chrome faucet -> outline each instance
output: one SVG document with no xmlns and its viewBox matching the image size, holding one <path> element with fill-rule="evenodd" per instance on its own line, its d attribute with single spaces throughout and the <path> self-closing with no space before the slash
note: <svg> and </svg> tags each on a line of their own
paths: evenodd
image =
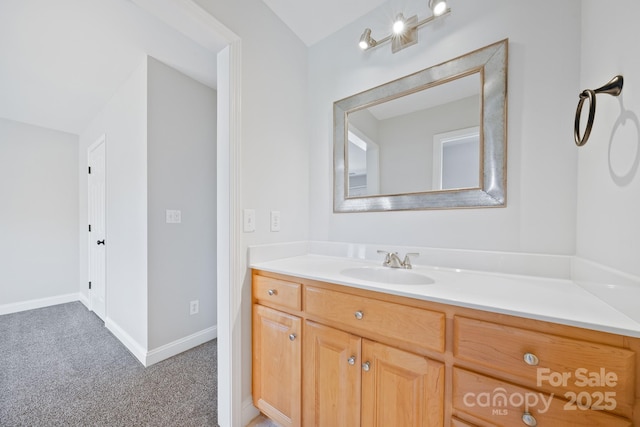
<svg viewBox="0 0 640 427">
<path fill-rule="evenodd" d="M 410 260 L 410 256 L 418 256 L 420 253 L 407 253 L 402 262 L 400 259 L 397 252 L 389 252 L 381 250 L 376 251 L 381 254 L 385 254 L 385 258 L 383 262 L 383 266 L 392 268 L 396 268 L 411 269 L 412 265 Z"/>
</svg>

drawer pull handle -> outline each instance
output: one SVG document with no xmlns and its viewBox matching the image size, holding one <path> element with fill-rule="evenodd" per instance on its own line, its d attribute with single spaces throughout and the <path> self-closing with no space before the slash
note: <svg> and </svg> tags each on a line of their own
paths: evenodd
<svg viewBox="0 0 640 427">
<path fill-rule="evenodd" d="M 363 371 L 368 372 L 370 369 L 370 362 L 366 361 L 368 362 L 363 363 L 362 366 Z"/>
<path fill-rule="evenodd" d="M 528 412 L 524 412 L 522 416 L 522 420 L 524 424 L 528 426 L 533 427 L 537 426 L 537 421 L 534 416 L 530 413 Z"/>
<path fill-rule="evenodd" d="M 539 360 L 537 356 L 534 354 L 528 352 L 524 354 L 523 358 L 526 364 L 530 365 L 531 366 L 536 366 L 539 364 Z"/>
<path fill-rule="evenodd" d="M 277 295 L 277 290 L 273 289 L 269 289 L 267 292 L 269 296 L 272 296 Z"/>
<path fill-rule="evenodd" d="M 351 356 L 348 360 L 348 364 L 351 365 L 355 365 L 356 358 L 355 356 Z"/>
<path fill-rule="evenodd" d="M 291 341 L 295 341 L 295 340 L 297 337 L 297 335 L 292 333 L 292 334 L 289 335 L 290 342 Z"/>
<path fill-rule="evenodd" d="M 357 320 L 361 320 L 363 318 L 364 314 L 362 311 L 356 311 L 354 314 L 354 315 Z"/>
</svg>

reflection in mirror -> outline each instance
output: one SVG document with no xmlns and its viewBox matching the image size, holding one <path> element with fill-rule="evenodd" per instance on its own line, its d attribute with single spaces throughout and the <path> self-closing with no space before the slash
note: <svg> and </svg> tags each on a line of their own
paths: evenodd
<svg viewBox="0 0 640 427">
<path fill-rule="evenodd" d="M 479 188 L 481 174 L 479 126 L 468 128 L 434 135 L 433 140 L 433 190 L 440 190 L 468 188 Z"/>
<path fill-rule="evenodd" d="M 508 40 L 501 41 L 437 65 L 334 102 L 334 212 L 350 212 L 483 207 L 502 207 L 506 205 L 506 172 L 507 58 Z"/>
<path fill-rule="evenodd" d="M 379 154 L 378 145 L 375 143 L 356 128 L 352 126 L 348 132 L 348 143 L 349 174 L 348 176 L 349 194 L 353 197 L 375 194 L 379 194 Z"/>
<path fill-rule="evenodd" d="M 480 144 L 477 132 L 480 123 L 481 111 L 480 97 L 481 85 L 480 73 L 475 73 L 401 97 L 352 112 L 347 113 L 349 146 L 347 156 L 348 184 L 348 197 L 358 197 L 370 195 L 412 193 L 455 188 L 479 188 L 480 168 L 479 145 L 474 148 L 468 144 L 454 147 L 453 140 L 447 141 L 445 152 L 449 156 L 441 157 L 442 149 L 436 150 L 435 136 L 473 126 L 476 130 L 476 144 Z M 474 158 L 464 157 L 465 164 L 456 164 L 456 158 L 451 158 L 454 152 L 459 153 L 466 148 L 465 154 L 477 153 Z M 435 168 L 449 178 L 448 183 L 443 187 L 441 178 L 435 179 Z M 447 167 L 442 169 L 441 160 L 448 160 Z M 376 147 L 375 158 L 368 152 Z M 473 175 L 473 180 L 463 177 Z"/>
</svg>

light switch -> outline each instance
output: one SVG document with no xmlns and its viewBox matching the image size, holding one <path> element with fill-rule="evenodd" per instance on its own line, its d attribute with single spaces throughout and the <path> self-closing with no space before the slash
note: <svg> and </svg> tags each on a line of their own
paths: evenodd
<svg viewBox="0 0 640 427">
<path fill-rule="evenodd" d="M 279 232 L 280 230 L 280 211 L 271 211 L 270 216 L 270 224 L 271 224 L 270 228 L 271 232 Z"/>
<path fill-rule="evenodd" d="M 179 210 L 171 210 L 167 209 L 166 212 L 166 223 L 181 223 L 181 211 Z"/>
<path fill-rule="evenodd" d="M 256 214 L 254 209 L 244 209 L 243 216 L 243 220 L 244 226 L 243 228 L 244 232 L 254 232 L 256 228 L 255 225 L 256 218 Z"/>
</svg>

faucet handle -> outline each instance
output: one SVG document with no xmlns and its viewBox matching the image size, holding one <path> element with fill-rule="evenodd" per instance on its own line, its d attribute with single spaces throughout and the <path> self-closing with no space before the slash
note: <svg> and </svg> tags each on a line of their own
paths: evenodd
<svg viewBox="0 0 640 427">
<path fill-rule="evenodd" d="M 402 264 L 404 269 L 411 269 L 412 267 L 412 265 L 410 259 L 411 256 L 415 256 L 416 257 L 420 255 L 419 253 L 407 253 L 405 256 Z"/>
<path fill-rule="evenodd" d="M 390 252 L 382 250 L 377 250 L 377 252 L 381 254 L 385 254 L 385 258 L 383 262 L 383 266 L 390 267 L 399 267 L 400 261 L 397 256 L 397 252 Z M 395 254 L 395 261 L 393 258 Z"/>
<path fill-rule="evenodd" d="M 380 254 L 384 254 L 385 256 L 384 264 L 388 264 L 390 261 L 390 252 L 382 250 L 377 250 L 377 253 Z"/>
</svg>

